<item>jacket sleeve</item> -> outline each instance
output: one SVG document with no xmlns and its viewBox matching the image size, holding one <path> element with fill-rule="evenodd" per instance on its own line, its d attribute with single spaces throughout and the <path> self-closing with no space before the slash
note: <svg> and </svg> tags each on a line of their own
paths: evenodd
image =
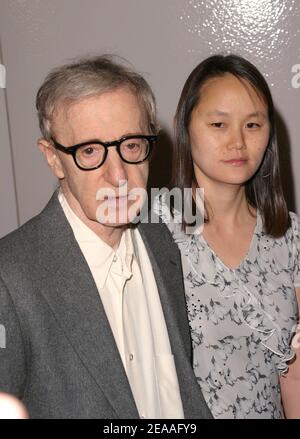
<svg viewBox="0 0 300 439">
<path fill-rule="evenodd" d="M 26 378 L 26 369 L 24 348 L 19 319 L 16 312 L 15 307 L 8 290 L 1 277 L 0 278 L 0 392 L 4 392 L 12 394 L 22 400 Z"/>
</svg>

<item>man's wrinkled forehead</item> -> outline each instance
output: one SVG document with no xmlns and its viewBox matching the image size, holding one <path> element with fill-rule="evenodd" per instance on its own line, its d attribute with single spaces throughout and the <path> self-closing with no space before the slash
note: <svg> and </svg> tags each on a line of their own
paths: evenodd
<svg viewBox="0 0 300 439">
<path fill-rule="evenodd" d="M 80 108 L 78 104 L 83 103 L 83 102 L 87 104 L 96 98 L 115 91 L 122 90 L 126 90 L 130 92 L 136 99 L 143 122 L 143 126 L 144 124 L 147 129 L 150 125 L 150 121 L 146 110 L 145 105 L 139 94 L 130 88 L 126 86 L 127 87 L 121 87 L 114 89 L 112 89 L 99 93 L 81 97 L 76 99 L 66 98 L 59 100 L 56 104 L 53 110 L 51 118 L 51 130 L 53 135 L 59 131 L 61 126 L 65 127 L 70 118 L 74 113 L 74 107 Z M 80 114 L 78 114 L 78 118 L 80 119 Z M 112 101 L 111 105 L 114 105 Z"/>
<path fill-rule="evenodd" d="M 53 136 L 74 137 L 74 129 L 77 133 L 82 131 L 87 138 L 78 139 L 80 141 L 90 140 L 95 136 L 94 132 L 103 129 L 124 125 L 124 131 L 121 135 L 140 133 L 146 134 L 150 129 L 150 125 L 144 104 L 137 94 L 132 91 L 129 87 L 120 87 L 100 93 L 90 95 L 75 99 L 66 98 L 59 101 L 54 109 L 51 124 L 51 131 Z M 101 140 L 115 140 L 115 138 L 111 138 Z"/>
</svg>

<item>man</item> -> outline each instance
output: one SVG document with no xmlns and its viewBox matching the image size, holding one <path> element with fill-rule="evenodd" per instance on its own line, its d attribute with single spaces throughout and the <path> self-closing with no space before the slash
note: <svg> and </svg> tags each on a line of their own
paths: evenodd
<svg viewBox="0 0 300 439">
<path fill-rule="evenodd" d="M 184 298 L 180 258 L 176 247 L 163 224 L 140 224 L 136 227 L 128 224 L 139 211 L 143 201 L 142 190 L 146 188 L 148 173 L 148 157 L 155 141 L 156 118 L 154 97 L 148 85 L 141 76 L 110 58 L 104 56 L 84 60 L 63 66 L 55 70 L 46 78 L 37 95 L 37 109 L 43 138 L 39 140 L 39 146 L 60 186 L 42 213 L 0 241 L 0 323 L 6 328 L 6 348 L 0 350 L 0 390 L 10 393 L 21 399 L 32 418 L 205 418 L 211 416 L 192 372 L 190 338 Z"/>
</svg>

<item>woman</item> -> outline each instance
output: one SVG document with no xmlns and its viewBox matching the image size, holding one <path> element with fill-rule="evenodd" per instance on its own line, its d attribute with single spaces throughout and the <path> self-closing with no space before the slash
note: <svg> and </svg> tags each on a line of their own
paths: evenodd
<svg viewBox="0 0 300 439">
<path fill-rule="evenodd" d="M 290 342 L 296 328 L 298 316 L 296 292 L 300 297 L 300 226 L 298 216 L 288 212 L 281 187 L 274 121 L 274 108 L 269 88 L 263 77 L 253 65 L 239 56 L 211 56 L 197 66 L 188 78 L 181 95 L 175 118 L 175 140 L 173 186 L 181 188 L 204 188 L 204 226 L 201 235 L 186 233 L 186 224 L 180 225 L 173 219 L 168 225 L 181 251 L 188 309 L 194 352 L 194 370 L 207 402 L 215 418 L 267 418 L 300 417 L 300 367 Z M 170 218 L 165 197 L 158 207 L 163 218 Z"/>
</svg>

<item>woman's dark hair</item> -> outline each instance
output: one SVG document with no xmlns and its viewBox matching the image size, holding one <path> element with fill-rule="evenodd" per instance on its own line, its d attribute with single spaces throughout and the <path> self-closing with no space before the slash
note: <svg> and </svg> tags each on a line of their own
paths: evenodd
<svg viewBox="0 0 300 439">
<path fill-rule="evenodd" d="M 287 207 L 284 197 L 280 178 L 279 161 L 274 116 L 274 105 L 270 90 L 265 79 L 255 66 L 241 57 L 234 55 L 216 55 L 208 58 L 199 64 L 190 74 L 183 88 L 175 116 L 175 140 L 172 173 L 172 187 L 179 187 L 183 192 L 183 188 L 190 188 L 197 185 L 194 173 L 189 134 L 189 127 L 192 112 L 201 98 L 201 88 L 209 79 L 231 74 L 240 80 L 246 80 L 263 99 L 267 105 L 270 130 L 268 145 L 260 167 L 253 177 L 245 183 L 246 198 L 250 206 L 258 209 L 262 217 L 265 233 L 273 237 L 282 237 L 290 225 L 290 221 Z M 207 211 L 204 216 L 209 220 Z"/>
</svg>

